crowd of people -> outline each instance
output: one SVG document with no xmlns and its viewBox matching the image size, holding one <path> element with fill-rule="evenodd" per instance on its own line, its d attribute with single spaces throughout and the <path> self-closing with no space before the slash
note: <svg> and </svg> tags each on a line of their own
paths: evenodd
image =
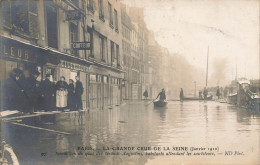
<svg viewBox="0 0 260 165">
<path fill-rule="evenodd" d="M 47 111 L 59 110 L 64 111 L 65 109 L 74 110 L 79 110 L 83 109 L 82 104 L 82 96 L 84 89 L 82 83 L 79 78 L 79 76 L 75 76 L 76 82 L 70 78 L 68 85 L 63 75 L 57 83 L 55 83 L 50 80 L 51 75 L 46 73 L 45 80 L 41 81 L 37 81 L 37 77 L 41 74 L 37 71 L 33 70 L 27 73 L 17 68 L 12 70 L 9 78 L 1 82 L 1 110 L 17 110 L 26 113 L 32 113 L 36 111 L 42 110 Z"/>
</svg>

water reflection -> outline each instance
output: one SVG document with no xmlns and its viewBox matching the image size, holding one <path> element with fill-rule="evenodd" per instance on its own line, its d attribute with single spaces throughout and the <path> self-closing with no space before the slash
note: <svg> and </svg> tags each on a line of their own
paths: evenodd
<svg viewBox="0 0 260 165">
<path fill-rule="evenodd" d="M 25 165 L 35 162 L 39 164 L 88 164 L 92 165 L 101 164 L 170 164 L 174 161 L 174 163 L 179 164 L 183 163 L 187 164 L 197 162 L 199 157 L 172 157 L 132 156 L 118 155 L 120 156 L 105 155 L 104 147 L 128 146 L 132 147 L 149 146 L 183 146 L 212 147 L 217 146 L 222 150 L 234 150 L 239 149 L 247 154 L 243 157 L 236 157 L 236 161 L 246 164 L 250 163 L 246 160 L 251 160 L 256 161 L 256 154 L 259 153 L 259 134 L 260 116 L 258 112 L 239 108 L 231 105 L 209 101 L 195 101 L 183 102 L 173 101 L 168 103 L 167 107 L 161 108 L 154 108 L 153 104 L 147 105 L 147 102 L 131 102 L 117 108 L 101 111 L 95 111 L 75 113 L 64 113 L 53 115 L 46 115 L 30 118 L 24 118 L 20 123 L 53 130 L 70 133 L 71 134 L 67 135 L 13 125 L 12 122 L 2 123 L 4 129 L 3 133 L 18 154 L 18 159 Z M 60 153 L 66 152 L 71 153 L 76 153 L 80 152 L 79 147 L 90 147 L 94 150 L 83 150 L 91 155 L 93 151 L 102 153 L 102 155 L 81 156 L 72 154 L 70 155 L 57 156 L 57 152 Z M 217 156 L 216 158 L 208 157 L 203 157 L 204 164 L 211 164 L 220 159 L 225 163 L 229 164 L 233 162 L 233 158 Z M 40 156 L 43 151 L 49 155 L 44 158 Z M 145 155 L 146 151 L 139 151 L 139 154 Z M 34 140 L 27 140 L 32 138 Z"/>
</svg>

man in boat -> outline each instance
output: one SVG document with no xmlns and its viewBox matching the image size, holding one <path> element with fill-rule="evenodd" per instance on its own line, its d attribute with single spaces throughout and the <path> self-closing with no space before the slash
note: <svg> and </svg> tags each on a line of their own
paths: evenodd
<svg viewBox="0 0 260 165">
<path fill-rule="evenodd" d="M 159 100 L 162 101 L 166 100 L 166 97 L 164 87 L 161 92 L 160 92 L 156 98 L 156 100 L 159 96 Z"/>
<path fill-rule="evenodd" d="M 180 96 L 180 101 L 183 101 L 184 97 L 183 89 L 181 87 Z"/>
</svg>

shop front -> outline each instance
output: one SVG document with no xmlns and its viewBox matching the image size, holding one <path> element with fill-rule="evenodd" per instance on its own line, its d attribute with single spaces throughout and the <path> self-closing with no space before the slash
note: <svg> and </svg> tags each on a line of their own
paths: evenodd
<svg viewBox="0 0 260 165">
<path fill-rule="evenodd" d="M 121 81 L 122 77 L 121 74 L 110 70 L 93 65 L 92 64 L 89 68 L 90 75 L 89 73 L 90 80 L 89 85 L 89 91 L 90 109 L 103 109 L 107 107 L 111 107 L 115 105 L 119 105 L 121 102 L 122 97 L 121 96 Z"/>
<path fill-rule="evenodd" d="M 30 73 L 30 71 L 36 70 L 41 71 L 40 66 L 37 62 L 37 58 L 45 51 L 43 49 L 26 44 L 10 39 L 2 37 L 1 36 L 0 48 L 1 46 L 0 64 L 1 68 L 0 69 L 0 82 L 5 79 L 9 77 L 11 72 L 14 68 L 18 68 L 26 72 Z M 39 80 L 40 78 L 42 76 L 39 76 Z"/>
</svg>

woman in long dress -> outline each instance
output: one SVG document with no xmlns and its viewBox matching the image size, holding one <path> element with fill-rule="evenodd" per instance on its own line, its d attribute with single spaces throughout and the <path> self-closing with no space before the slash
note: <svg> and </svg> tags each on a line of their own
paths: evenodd
<svg viewBox="0 0 260 165">
<path fill-rule="evenodd" d="M 63 109 L 67 107 L 67 101 L 68 89 L 68 85 L 65 81 L 65 77 L 63 76 L 59 79 L 61 80 L 57 82 L 56 85 L 56 107 L 60 110 L 65 110 Z"/>
</svg>

